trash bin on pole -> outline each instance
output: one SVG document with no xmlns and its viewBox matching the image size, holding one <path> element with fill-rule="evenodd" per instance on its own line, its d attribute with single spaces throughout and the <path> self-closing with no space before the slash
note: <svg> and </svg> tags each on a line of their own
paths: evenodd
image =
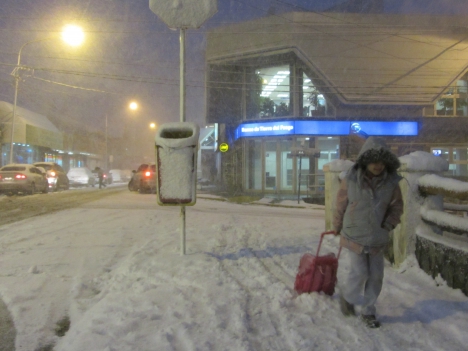
<svg viewBox="0 0 468 351">
<path fill-rule="evenodd" d="M 196 192 L 197 158 L 199 134 L 199 127 L 195 123 L 185 122 L 167 123 L 162 125 L 158 130 L 155 137 L 157 176 L 157 197 L 159 205 L 176 205 L 187 206 L 194 205 L 196 201 Z"/>
</svg>

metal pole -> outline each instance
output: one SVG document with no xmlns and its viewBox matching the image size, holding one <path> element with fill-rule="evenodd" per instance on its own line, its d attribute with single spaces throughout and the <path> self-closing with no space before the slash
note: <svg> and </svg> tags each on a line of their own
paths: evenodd
<svg viewBox="0 0 468 351">
<path fill-rule="evenodd" d="M 108 115 L 106 112 L 105 119 L 105 169 L 107 172 L 108 168 Z"/>
<path fill-rule="evenodd" d="M 17 65 L 14 71 L 15 83 L 15 88 L 14 101 L 12 115 L 11 135 L 10 146 L 9 163 L 13 163 L 13 153 L 14 135 L 14 131 L 16 115 L 17 104 L 17 100 L 19 81 L 20 78 L 19 73 L 21 61 L 21 55 L 23 48 L 27 45 L 32 43 L 44 41 L 52 39 L 51 37 L 47 37 L 49 38 L 44 38 L 36 40 L 29 41 L 23 44 L 20 49 L 18 53 Z"/>
<path fill-rule="evenodd" d="M 185 104 L 185 49 L 185 28 L 181 28 L 180 31 L 180 122 L 185 122 L 186 115 Z M 186 249 L 186 215 L 185 206 L 182 205 L 180 211 L 181 221 L 180 225 L 181 247 L 181 255 L 185 255 Z"/>
<path fill-rule="evenodd" d="M 16 71 L 15 74 L 15 88 L 14 101 L 12 114 L 11 133 L 10 147 L 9 160 L 9 164 L 13 163 L 13 156 L 14 136 L 14 131 L 16 114 L 17 98 L 18 92 L 19 78 L 18 71 Z"/>
<path fill-rule="evenodd" d="M 186 117 L 185 96 L 186 98 L 185 85 L 185 33 L 186 29 L 181 27 L 180 32 L 180 122 L 185 122 Z"/>
<path fill-rule="evenodd" d="M 32 42 L 28 42 L 24 44 L 23 44 L 20 49 L 18 53 L 17 65 L 14 72 L 15 72 L 15 86 L 14 101 L 12 114 L 11 135 L 10 146 L 9 163 L 13 163 L 13 155 L 14 135 L 14 131 L 16 115 L 17 100 L 19 81 L 19 72 L 21 61 L 21 55 L 22 49 L 28 44 Z"/>
</svg>

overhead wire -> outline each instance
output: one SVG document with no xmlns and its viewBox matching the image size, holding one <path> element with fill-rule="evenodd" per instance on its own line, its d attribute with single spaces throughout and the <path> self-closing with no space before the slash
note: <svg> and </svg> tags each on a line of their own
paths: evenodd
<svg viewBox="0 0 468 351">
<path fill-rule="evenodd" d="M 149 79 L 147 78 L 131 76 L 113 75 L 94 73 L 51 69 L 41 68 L 34 68 L 37 70 L 41 70 L 58 73 L 69 74 L 88 77 L 109 79 L 135 82 L 153 84 L 167 84 L 174 85 L 179 83 L 174 80 L 161 79 L 154 77 Z M 75 59 L 77 61 L 82 60 L 85 62 L 92 62 L 97 63 L 129 65 L 135 66 L 135 64 L 127 63 L 121 63 L 97 61 L 81 59 Z M 299 6 L 288 3 L 284 1 L 277 1 L 278 3 L 282 3 L 305 11 L 305 9 Z M 262 10 L 262 9 L 249 3 L 238 0 L 234 0 L 236 1 L 257 9 Z M 321 15 L 335 19 L 335 17 L 318 12 L 310 11 Z M 64 58 L 58 58 L 56 59 L 69 60 L 74 60 L 74 59 Z M 191 85 L 193 86 L 201 88 L 203 83 L 200 83 L 200 86 L 196 85 Z M 147 65 L 139 65 L 139 67 L 144 67 Z M 344 25 L 348 25 L 350 23 L 344 23 Z M 197 70 L 204 71 L 201 68 Z M 399 57 L 400 60 L 405 58 Z M 325 56 L 317 56 L 321 58 Z M 233 82 L 225 82 L 231 84 Z M 213 83 L 208 81 L 208 84 Z M 362 45 L 368 48 L 368 46 Z M 407 60 L 411 60 L 408 57 Z M 173 69 L 176 69 L 175 65 Z M 281 16 L 280 17 L 285 18 Z"/>
</svg>

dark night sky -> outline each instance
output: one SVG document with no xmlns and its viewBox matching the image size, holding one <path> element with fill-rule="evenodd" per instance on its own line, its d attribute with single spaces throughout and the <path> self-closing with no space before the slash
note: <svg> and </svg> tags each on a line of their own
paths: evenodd
<svg viewBox="0 0 468 351">
<path fill-rule="evenodd" d="M 170 29 L 150 10 L 148 0 L 2 0 L 0 4 L 0 35 L 2 46 L 0 50 L 0 99 L 12 103 L 14 91 L 11 73 L 16 63 L 19 47 L 28 41 L 47 37 L 60 31 L 63 24 L 73 21 L 82 25 L 87 33 L 86 42 L 81 48 L 69 49 L 57 39 L 26 45 L 22 57 L 22 64 L 35 68 L 34 77 L 27 77 L 20 84 L 18 105 L 48 116 L 54 122 L 64 129 L 79 128 L 103 130 L 106 113 L 110 124 L 110 133 L 120 134 L 125 123 L 137 129 L 146 130 L 150 120 L 159 123 L 179 121 L 179 33 Z M 204 33 L 208 28 L 260 17 L 273 13 L 280 16 L 282 12 L 311 10 L 319 11 L 344 2 L 339 0 L 219 0 L 218 12 L 199 29 L 187 31 L 187 120 L 204 125 Z M 456 0 L 385 0 L 384 11 L 390 13 L 468 14 L 468 2 Z M 127 103 L 132 99 L 138 100 L 142 108 L 133 115 L 127 110 Z"/>
</svg>

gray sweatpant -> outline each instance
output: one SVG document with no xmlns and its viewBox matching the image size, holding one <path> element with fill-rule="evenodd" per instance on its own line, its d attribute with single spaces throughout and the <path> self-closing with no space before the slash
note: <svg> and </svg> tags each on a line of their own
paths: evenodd
<svg viewBox="0 0 468 351">
<path fill-rule="evenodd" d="M 381 291 L 382 287 L 384 272 L 384 254 L 382 249 L 380 252 L 374 255 L 363 253 L 359 254 L 349 251 L 350 263 L 350 270 L 344 282 L 340 286 L 341 293 L 345 300 L 352 304 L 358 304 L 364 288 L 364 296 L 362 305 L 361 314 L 366 315 L 375 315 L 376 311 L 375 304 L 378 297 Z"/>
</svg>

